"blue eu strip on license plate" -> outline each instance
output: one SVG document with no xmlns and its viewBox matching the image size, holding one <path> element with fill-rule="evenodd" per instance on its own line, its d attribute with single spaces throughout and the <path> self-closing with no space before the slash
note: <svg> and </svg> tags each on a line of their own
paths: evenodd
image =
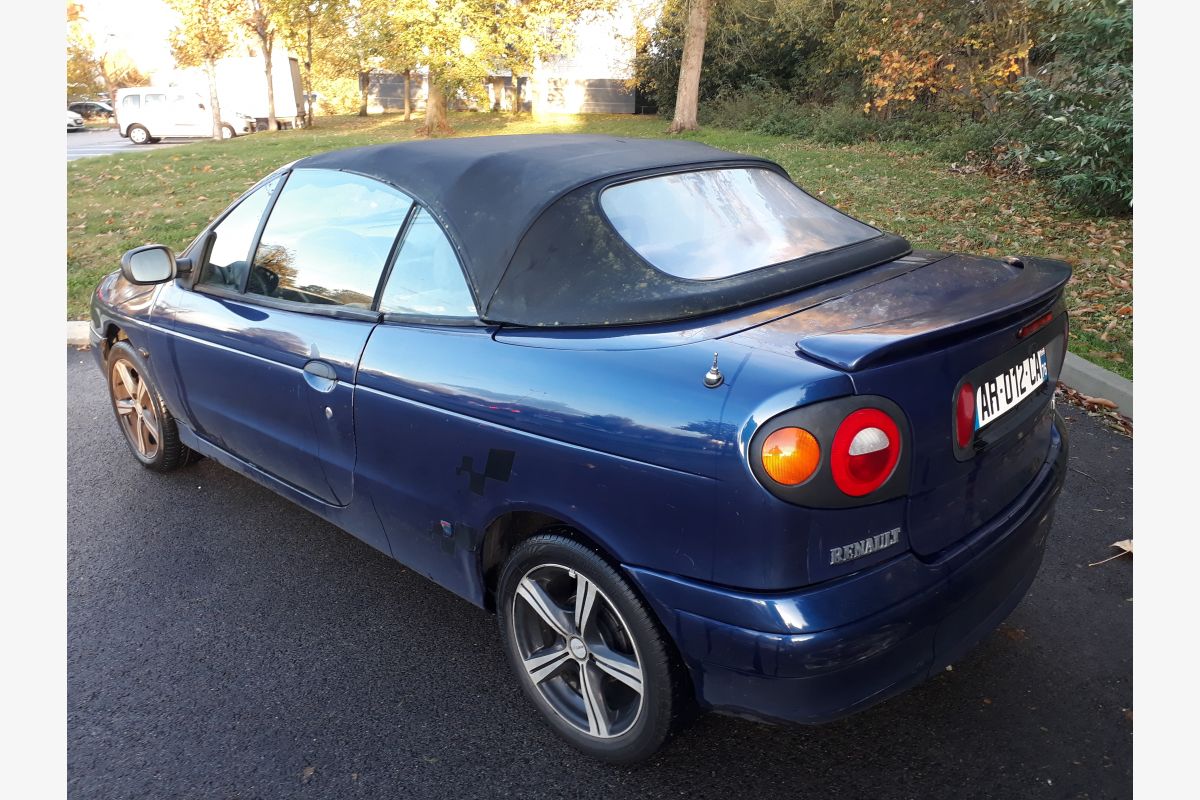
<svg viewBox="0 0 1200 800">
<path fill-rule="evenodd" d="M 1048 372 L 1046 350 L 1042 348 L 990 380 L 984 382 L 976 389 L 976 402 L 975 429 L 978 430 L 1014 408 L 1024 399 L 1030 395 L 1048 379 Z"/>
</svg>

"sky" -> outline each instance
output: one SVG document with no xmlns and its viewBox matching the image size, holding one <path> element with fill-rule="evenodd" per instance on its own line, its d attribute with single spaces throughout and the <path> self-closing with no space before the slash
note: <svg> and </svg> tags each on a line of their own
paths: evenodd
<svg viewBox="0 0 1200 800">
<path fill-rule="evenodd" d="M 125 50 L 141 71 L 148 73 L 172 68 L 174 64 L 168 44 L 169 33 L 175 23 L 176 15 L 162 0 L 82 0 L 87 31 L 94 37 L 98 52 L 106 51 L 105 43 L 110 41 L 112 50 Z"/>
</svg>

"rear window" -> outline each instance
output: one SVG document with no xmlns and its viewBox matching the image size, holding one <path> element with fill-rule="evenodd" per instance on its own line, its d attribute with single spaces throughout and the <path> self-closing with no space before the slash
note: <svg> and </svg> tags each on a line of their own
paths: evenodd
<svg viewBox="0 0 1200 800">
<path fill-rule="evenodd" d="M 607 188 L 600 196 L 601 206 L 616 230 L 634 250 L 656 268 L 672 276 L 694 280 L 710 280 L 724 278 L 880 237 L 881 232 L 844 214 L 811 197 L 778 172 L 761 168 L 726 168 L 654 176 Z"/>
</svg>

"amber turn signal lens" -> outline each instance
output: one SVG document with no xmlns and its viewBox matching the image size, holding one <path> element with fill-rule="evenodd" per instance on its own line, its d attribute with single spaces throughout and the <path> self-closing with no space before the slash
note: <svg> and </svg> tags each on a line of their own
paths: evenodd
<svg viewBox="0 0 1200 800">
<path fill-rule="evenodd" d="M 794 427 L 786 427 L 773 432 L 765 440 L 762 447 L 762 461 L 764 469 L 771 478 L 780 484 L 792 486 L 802 483 L 814 473 L 820 460 L 820 447 L 814 436 L 806 430 Z"/>
</svg>

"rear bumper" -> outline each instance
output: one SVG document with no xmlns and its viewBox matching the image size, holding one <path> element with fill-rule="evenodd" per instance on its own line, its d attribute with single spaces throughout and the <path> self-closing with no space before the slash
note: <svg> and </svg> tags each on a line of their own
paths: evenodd
<svg viewBox="0 0 1200 800">
<path fill-rule="evenodd" d="M 850 715 L 904 691 L 951 664 L 998 626 L 1022 599 L 1040 568 L 1054 507 L 1066 473 L 1067 443 L 1056 415 L 1050 451 L 1038 475 L 1014 502 L 993 520 L 931 561 L 909 553 L 842 579 L 794 592 L 763 594 L 741 592 L 637 568 L 628 568 L 677 644 L 692 677 L 701 705 L 715 710 L 758 719 L 814 724 Z"/>
</svg>

